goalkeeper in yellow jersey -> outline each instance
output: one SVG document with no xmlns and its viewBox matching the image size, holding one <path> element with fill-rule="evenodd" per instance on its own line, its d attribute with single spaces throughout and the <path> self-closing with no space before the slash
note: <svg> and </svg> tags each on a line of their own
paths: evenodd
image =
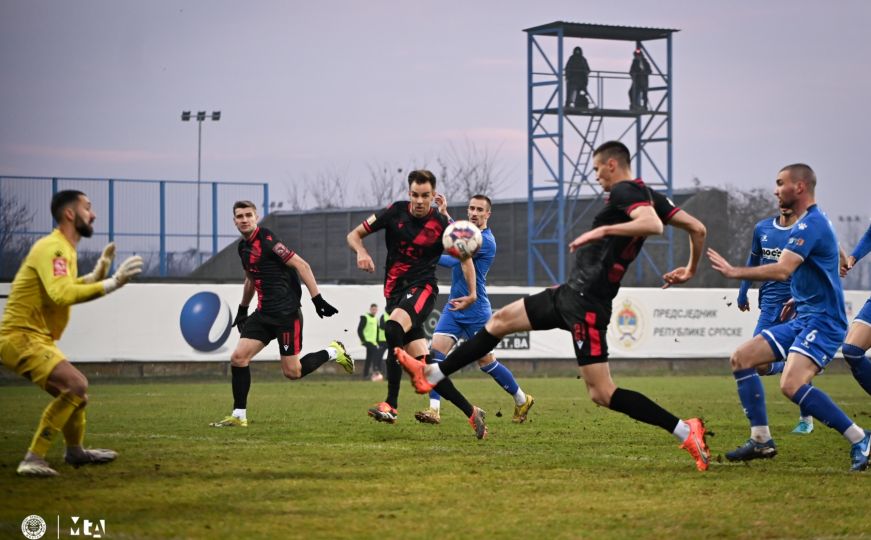
<svg viewBox="0 0 871 540">
<path fill-rule="evenodd" d="M 88 197 L 80 191 L 66 190 L 54 194 L 51 203 L 51 213 L 57 223 L 57 228 L 34 244 L 14 278 L 0 328 L 0 359 L 3 365 L 28 379 L 55 397 L 44 410 L 27 453 L 16 470 L 19 475 L 45 477 L 59 474 L 46 462 L 45 457 L 57 433 L 62 431 L 66 446 L 65 461 L 74 467 L 111 462 L 117 457 L 116 451 L 100 449 L 85 449 L 83 445 L 88 384 L 86 377 L 70 363 L 55 345 L 67 324 L 71 305 L 88 301 L 117 290 L 142 270 L 142 259 L 138 256 L 127 258 L 117 269 L 113 276 L 108 276 L 114 256 L 114 243 L 107 244 L 92 273 L 78 277 L 76 247 L 81 237 L 92 237 L 95 215 Z"/>
</svg>

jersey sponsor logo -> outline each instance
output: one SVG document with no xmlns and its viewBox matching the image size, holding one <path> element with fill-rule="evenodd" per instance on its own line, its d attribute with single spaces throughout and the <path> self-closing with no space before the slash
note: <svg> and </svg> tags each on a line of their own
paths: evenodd
<svg viewBox="0 0 871 540">
<path fill-rule="evenodd" d="M 762 248 L 762 257 L 766 259 L 779 260 L 782 253 L 782 248 Z"/>
<path fill-rule="evenodd" d="M 788 244 L 794 244 L 797 246 L 801 246 L 805 243 L 803 238 L 791 238 L 788 240 Z"/>
<path fill-rule="evenodd" d="M 203 291 L 195 294 L 188 299 L 183 306 L 180 315 L 179 323 L 183 338 L 196 352 L 219 352 L 229 336 L 232 328 L 232 315 L 229 305 L 215 293 L 210 291 Z"/>
<path fill-rule="evenodd" d="M 53 259 L 53 274 L 55 277 L 66 276 L 68 275 L 68 268 L 66 259 L 62 257 L 57 257 Z"/>
<path fill-rule="evenodd" d="M 377 218 L 375 214 L 374 213 L 368 217 L 365 221 L 366 224 L 370 226 L 373 225 Z"/>
</svg>

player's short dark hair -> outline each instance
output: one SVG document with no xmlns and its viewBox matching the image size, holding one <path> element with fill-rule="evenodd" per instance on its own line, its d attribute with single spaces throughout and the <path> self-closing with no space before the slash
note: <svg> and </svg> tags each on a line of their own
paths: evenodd
<svg viewBox="0 0 871 540">
<path fill-rule="evenodd" d="M 257 208 L 256 204 L 249 200 L 239 200 L 234 203 L 233 208 L 233 213 L 235 217 L 235 211 L 240 208 L 253 208 L 256 213 Z"/>
<path fill-rule="evenodd" d="M 596 148 L 593 155 L 596 156 L 601 156 L 603 160 L 613 159 L 617 160 L 619 164 L 625 167 L 630 167 L 631 155 L 628 148 L 622 143 L 618 141 L 607 141 Z"/>
<path fill-rule="evenodd" d="M 86 196 L 83 192 L 76 190 L 63 190 L 54 194 L 51 201 L 51 214 L 56 222 L 60 222 L 62 215 L 64 209 L 71 204 L 77 202 L 81 196 Z"/>
<path fill-rule="evenodd" d="M 487 210 L 491 210 L 492 208 L 492 203 L 491 199 L 487 196 L 482 194 L 476 194 L 471 197 L 471 199 L 478 199 L 486 201 L 487 205 Z"/>
<path fill-rule="evenodd" d="M 411 171 L 408 176 L 408 181 L 409 189 L 413 183 L 421 184 L 430 183 L 434 191 L 436 187 L 436 177 L 431 171 L 423 169 Z"/>
<path fill-rule="evenodd" d="M 376 303 L 372 303 L 370 306 L 370 308 L 372 307 L 376 307 L 377 309 L 378 305 Z"/>
<path fill-rule="evenodd" d="M 809 188 L 810 193 L 814 193 L 817 180 L 815 173 L 809 165 L 802 163 L 796 163 L 782 167 L 781 171 L 787 171 L 790 175 L 793 181 L 800 181 L 805 183 Z"/>
</svg>

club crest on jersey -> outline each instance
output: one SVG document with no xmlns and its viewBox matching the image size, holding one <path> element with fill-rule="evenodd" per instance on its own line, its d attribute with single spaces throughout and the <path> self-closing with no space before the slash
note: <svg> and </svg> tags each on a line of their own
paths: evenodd
<svg viewBox="0 0 871 540">
<path fill-rule="evenodd" d="M 57 257 L 53 259 L 53 275 L 56 277 L 67 276 L 68 272 L 67 261 L 62 257 Z"/>
</svg>

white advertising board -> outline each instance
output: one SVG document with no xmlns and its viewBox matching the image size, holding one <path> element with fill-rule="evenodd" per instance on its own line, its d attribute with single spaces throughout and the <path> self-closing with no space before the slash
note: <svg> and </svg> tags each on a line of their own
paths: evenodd
<svg viewBox="0 0 871 540">
<path fill-rule="evenodd" d="M 96 362 L 119 361 L 227 361 L 238 340 L 238 332 L 230 326 L 242 292 L 241 284 L 219 285 L 189 284 L 131 284 L 114 294 L 73 307 L 70 323 L 58 345 L 74 361 Z M 751 311 L 740 313 L 735 303 L 736 289 L 642 288 L 622 288 L 615 301 L 608 336 L 610 355 L 614 358 L 665 358 L 728 357 L 735 347 L 752 336 L 758 314 L 754 289 L 750 291 Z M 380 286 L 326 285 L 320 287 L 324 298 L 340 310 L 339 315 L 319 320 L 304 290 L 303 310 L 304 326 L 303 352 L 320 349 L 334 339 L 342 340 L 355 358 L 364 358 L 364 350 L 355 334 L 359 318 L 373 302 L 383 306 Z M 496 354 L 503 358 L 573 358 L 572 335 L 560 329 L 506 337 Z M 521 295 L 539 292 L 540 288 L 514 287 L 487 287 L 495 308 Z M 868 298 L 867 291 L 847 291 L 846 295 L 848 316 L 851 320 Z M 273 342 L 258 356 L 258 360 L 278 360 L 278 346 Z M 9 284 L 0 284 L 0 306 L 4 306 Z M 430 330 L 438 313 L 429 322 Z M 435 309 L 443 309 L 440 300 Z"/>
</svg>

